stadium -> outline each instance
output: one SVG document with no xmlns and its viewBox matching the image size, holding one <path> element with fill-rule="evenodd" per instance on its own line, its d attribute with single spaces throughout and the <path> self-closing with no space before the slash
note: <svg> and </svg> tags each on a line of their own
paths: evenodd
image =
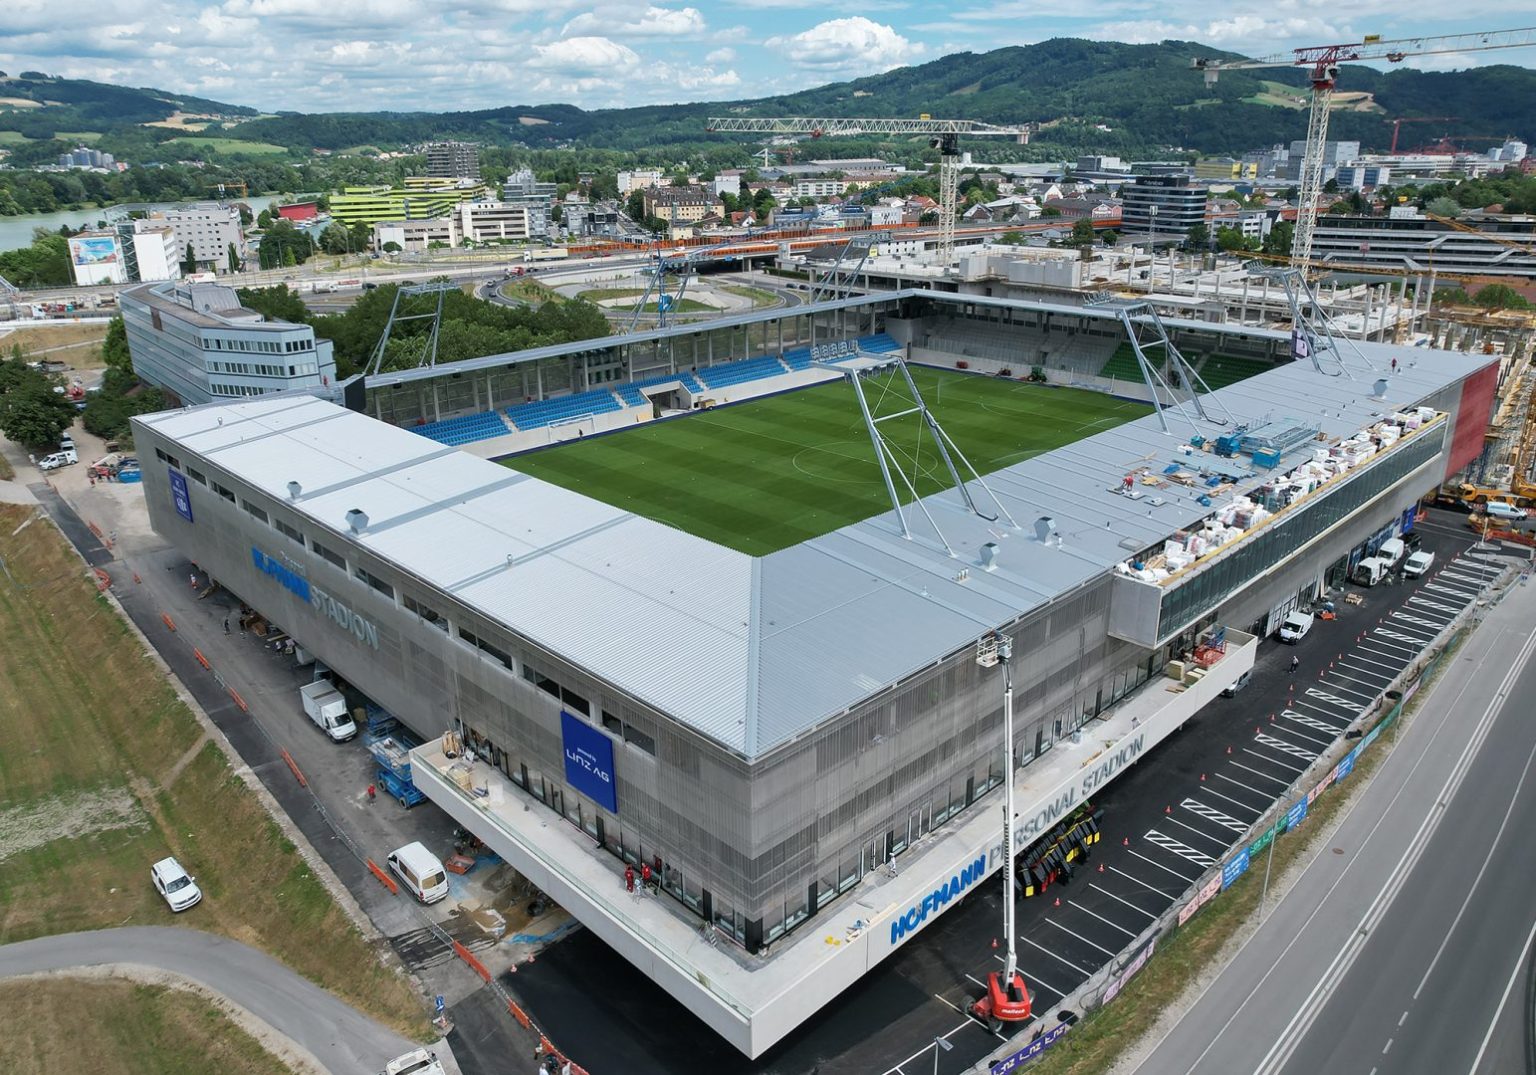
<svg viewBox="0 0 1536 1075">
<path fill-rule="evenodd" d="M 1111 303 L 1079 308 L 909 290 L 378 376 L 344 386 L 345 405 L 292 394 L 134 419 L 154 528 L 427 741 L 414 752 L 418 785 L 443 808 L 744 1054 L 758 1057 L 999 869 L 1002 675 L 977 662 L 977 640 L 997 632 L 1011 638 L 1017 738 L 1010 749 L 1025 847 L 1148 751 L 1252 666 L 1259 639 L 1411 518 L 1419 499 L 1481 452 L 1499 371 L 1495 359 L 1375 343 L 1294 362 L 1290 335 L 1244 326 L 1161 320 Z M 624 864 L 654 865 L 663 899 L 635 899 L 623 885 Z M 440 737 L 451 728 L 471 750 L 447 753 Z"/>
</svg>

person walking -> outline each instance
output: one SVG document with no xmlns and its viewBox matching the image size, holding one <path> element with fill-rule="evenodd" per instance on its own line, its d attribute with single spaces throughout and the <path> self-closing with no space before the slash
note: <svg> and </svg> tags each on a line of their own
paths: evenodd
<svg viewBox="0 0 1536 1075">
<path fill-rule="evenodd" d="M 223 633 L 227 636 L 231 633 L 230 630 L 229 618 L 226 616 L 223 621 Z"/>
<path fill-rule="evenodd" d="M 1295 655 L 1292 656 L 1290 664 L 1290 674 L 1294 675 L 1299 665 L 1299 657 Z"/>
<path fill-rule="evenodd" d="M 627 892 L 633 893 L 635 889 L 635 872 L 632 866 L 626 865 L 624 873 L 624 878 Z"/>
<path fill-rule="evenodd" d="M 641 870 L 641 880 L 643 889 L 647 891 L 652 891 L 652 872 L 649 863 L 643 863 Z"/>
<path fill-rule="evenodd" d="M 376 794 L 376 788 L 375 784 L 371 783 L 367 786 L 366 792 L 368 800 L 371 804 L 375 800 Z"/>
</svg>

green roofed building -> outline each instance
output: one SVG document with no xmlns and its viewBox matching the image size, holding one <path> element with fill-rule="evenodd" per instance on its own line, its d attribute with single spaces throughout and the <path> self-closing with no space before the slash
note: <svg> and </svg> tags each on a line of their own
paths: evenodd
<svg viewBox="0 0 1536 1075">
<path fill-rule="evenodd" d="M 330 197 L 330 210 L 336 221 L 349 226 L 356 223 L 372 224 L 388 220 L 422 219 L 444 215 L 460 203 L 488 196 L 488 190 L 483 184 L 425 177 L 407 177 L 401 187 L 376 186 L 344 187 L 342 193 Z"/>
</svg>

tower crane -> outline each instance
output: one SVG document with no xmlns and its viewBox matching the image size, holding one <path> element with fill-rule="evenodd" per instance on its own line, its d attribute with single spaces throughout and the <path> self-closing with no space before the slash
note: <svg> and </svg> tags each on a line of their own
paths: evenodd
<svg viewBox="0 0 1536 1075">
<path fill-rule="evenodd" d="M 940 152 L 940 240 L 938 254 L 940 266 L 947 266 L 953 257 L 955 221 L 957 213 L 960 157 L 959 136 L 1010 136 L 1021 144 L 1028 144 L 1029 126 L 1003 126 L 963 119 L 934 119 L 925 115 L 915 119 L 886 119 L 829 117 L 792 117 L 770 118 L 740 117 L 711 117 L 706 119 L 706 129 L 712 132 L 761 133 L 784 135 L 799 134 L 815 138 L 838 135 L 928 135 L 930 147 Z"/>
<path fill-rule="evenodd" d="M 1374 60 L 1397 63 L 1411 56 L 1453 54 L 1536 45 L 1536 27 L 1451 35 L 1383 40 L 1379 35 L 1366 35 L 1361 42 L 1297 48 L 1290 53 L 1251 59 L 1225 60 L 1195 58 L 1191 66 L 1203 72 L 1206 85 L 1214 84 L 1222 71 L 1285 67 L 1307 67 L 1311 86 L 1311 103 L 1306 146 L 1301 169 L 1297 220 L 1293 239 L 1292 263 L 1305 272 L 1309 264 L 1319 196 L 1322 189 L 1323 157 L 1329 121 L 1329 111 L 1341 63 Z"/>
</svg>

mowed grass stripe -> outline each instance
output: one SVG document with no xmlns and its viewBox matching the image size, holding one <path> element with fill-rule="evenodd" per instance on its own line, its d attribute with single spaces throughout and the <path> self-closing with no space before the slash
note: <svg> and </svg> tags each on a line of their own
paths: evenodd
<svg viewBox="0 0 1536 1075">
<path fill-rule="evenodd" d="M 576 442 L 506 460 L 507 466 L 749 554 L 764 555 L 890 509 L 868 433 L 850 387 L 838 382 Z M 940 423 L 982 475 L 1148 413 L 1148 407 L 1089 392 L 916 367 L 913 377 Z M 881 428 L 922 496 L 950 487 L 948 474 L 916 414 L 882 423 Z M 892 377 L 889 392 L 879 378 L 865 381 L 865 393 L 877 418 L 912 406 L 904 384 Z M 895 479 L 904 500 L 909 498 L 904 483 Z"/>
</svg>

